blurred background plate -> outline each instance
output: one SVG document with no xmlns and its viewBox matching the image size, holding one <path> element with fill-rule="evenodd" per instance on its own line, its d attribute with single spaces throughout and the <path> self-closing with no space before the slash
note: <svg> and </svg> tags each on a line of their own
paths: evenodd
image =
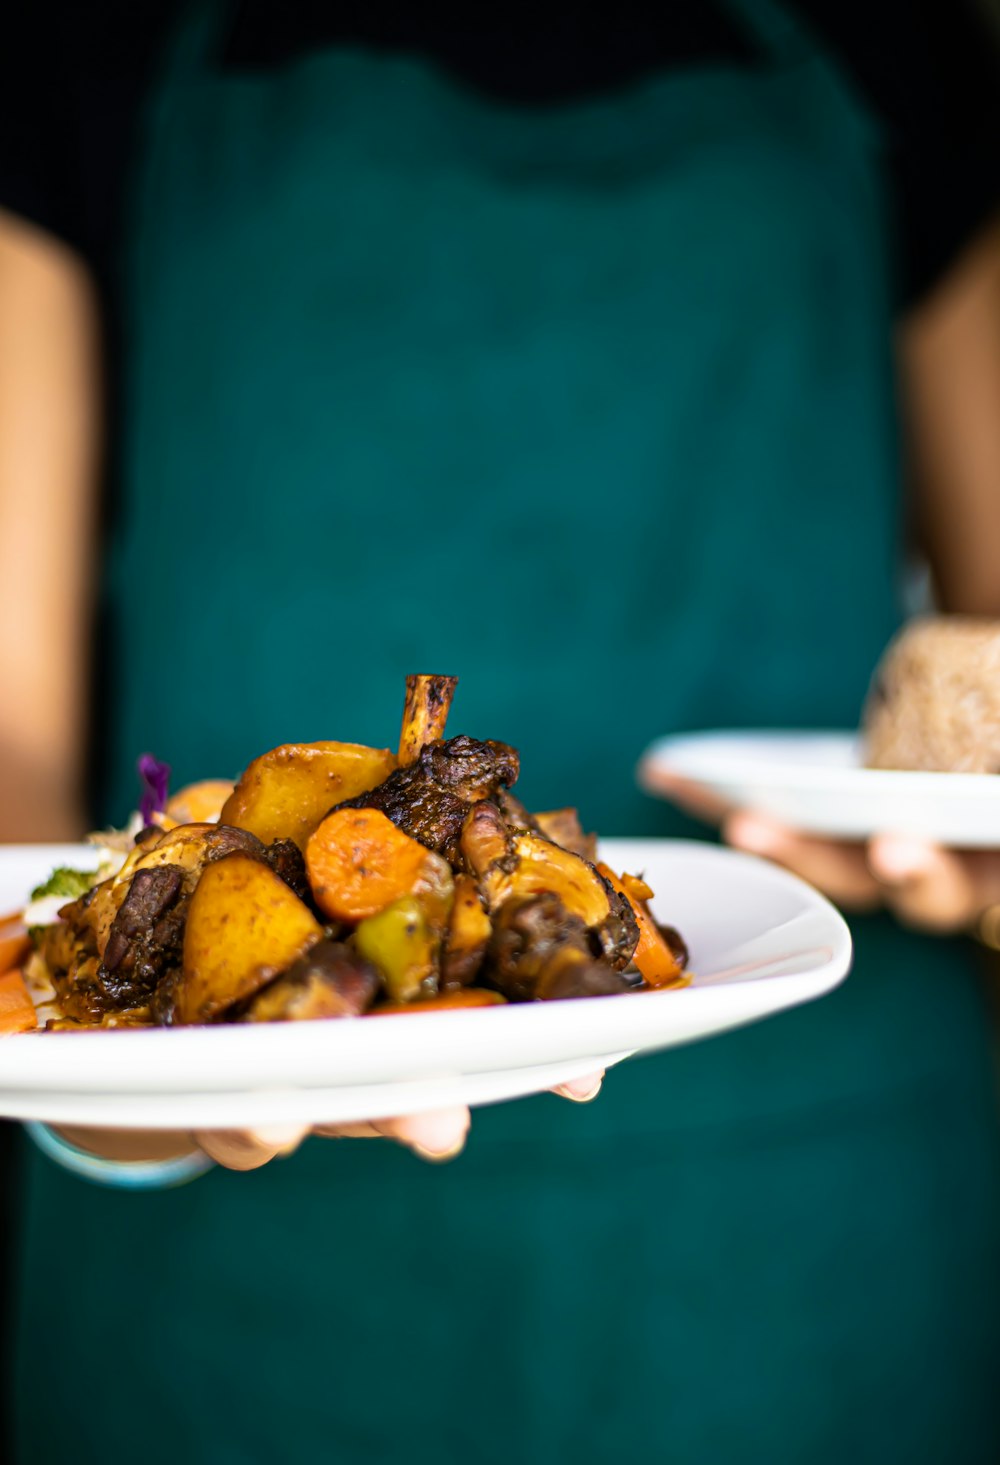
<svg viewBox="0 0 1000 1465">
<path fill-rule="evenodd" d="M 839 732 L 729 731 L 667 737 L 651 745 L 640 762 L 639 779 L 646 791 L 670 798 L 670 779 L 681 778 L 736 807 L 758 811 L 801 831 L 846 839 L 864 839 L 879 833 L 909 834 L 959 848 L 1000 848 L 1000 775 L 878 770 L 862 767 L 859 741 L 855 734 Z"/>
<path fill-rule="evenodd" d="M 689 944 L 695 979 L 689 988 L 591 999 L 342 1021 L 192 1028 L 24 1034 L 0 1039 L 0 1114 L 11 1118 L 124 1127 L 223 1127 L 285 1122 L 331 1123 L 411 1113 L 461 1102 L 481 1104 L 533 1093 L 637 1054 L 710 1036 L 820 996 L 846 976 L 851 960 L 851 940 L 845 921 L 823 897 L 797 878 L 762 861 L 708 844 L 687 841 L 607 840 L 601 854 L 613 867 L 644 874 L 657 893 L 653 905 L 658 918 L 678 927 Z M 82 847 L 0 846 L 0 911 L 15 908 L 56 863 L 79 864 L 90 853 Z"/>
</svg>

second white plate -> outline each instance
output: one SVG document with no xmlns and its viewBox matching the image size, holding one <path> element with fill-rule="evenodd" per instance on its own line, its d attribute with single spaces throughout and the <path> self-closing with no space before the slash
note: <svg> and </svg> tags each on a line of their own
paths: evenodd
<svg viewBox="0 0 1000 1465">
<path fill-rule="evenodd" d="M 1000 775 L 876 770 L 862 767 L 857 735 L 842 732 L 726 731 L 663 738 L 648 749 L 640 765 L 639 780 L 648 791 L 669 797 L 669 777 L 680 777 L 735 806 L 764 813 L 802 831 L 847 839 L 864 839 L 879 833 L 910 834 L 959 848 L 1000 848 Z"/>
</svg>

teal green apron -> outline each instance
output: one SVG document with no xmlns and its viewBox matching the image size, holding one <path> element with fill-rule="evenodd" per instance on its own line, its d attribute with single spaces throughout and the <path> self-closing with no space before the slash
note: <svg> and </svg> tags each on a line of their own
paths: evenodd
<svg viewBox="0 0 1000 1465">
<path fill-rule="evenodd" d="M 607 97 L 532 110 L 481 98 L 425 61 L 351 47 L 254 75 L 219 71 L 210 26 L 189 32 L 152 121 L 134 244 L 125 490 L 107 575 L 116 618 L 104 817 L 123 817 L 134 800 L 133 757 L 146 748 L 170 759 L 180 780 L 235 771 L 262 748 L 294 738 L 393 741 L 406 671 L 432 668 L 461 676 L 452 730 L 511 740 L 523 750 L 523 798 L 536 807 L 572 802 L 604 833 L 677 833 L 682 821 L 635 790 L 633 767 L 646 742 L 667 730 L 732 725 L 852 726 L 872 666 L 897 621 L 898 469 L 890 351 L 890 296 L 876 133 L 833 66 L 796 28 L 760 4 L 740 8 L 765 53 L 761 66 L 708 65 L 646 80 Z M 1000 1158 L 985 1013 L 965 949 L 859 920 L 855 976 L 837 996 L 759 1027 L 615 1070 L 600 1101 L 584 1109 L 546 1096 L 477 1113 L 467 1154 L 438 1169 L 387 1144 L 311 1141 L 295 1157 L 248 1176 L 219 1172 L 175 1193 L 118 1195 L 73 1181 L 36 1156 L 27 1173 L 14 1399 L 20 1461 L 271 1462 L 693 1462 L 954 1465 L 1000 1459 Z"/>
</svg>

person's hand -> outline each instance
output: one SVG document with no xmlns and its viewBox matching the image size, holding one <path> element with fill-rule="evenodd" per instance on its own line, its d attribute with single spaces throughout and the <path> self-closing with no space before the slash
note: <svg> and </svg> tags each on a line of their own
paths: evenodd
<svg viewBox="0 0 1000 1465">
<path fill-rule="evenodd" d="M 861 912 L 887 908 L 903 923 L 926 932 L 949 934 L 972 930 L 988 908 L 1000 902 L 1000 850 L 957 851 L 909 836 L 883 833 L 862 844 L 804 835 L 756 812 L 734 809 L 686 780 L 658 777 L 658 788 L 687 813 L 720 826 L 725 840 L 735 848 L 771 859 L 804 878 L 847 911 Z"/>
<path fill-rule="evenodd" d="M 461 1152 L 471 1123 L 469 1109 L 460 1106 L 411 1116 L 329 1127 L 287 1126 L 250 1129 L 185 1132 L 100 1130 L 59 1126 L 57 1131 L 76 1147 L 107 1159 L 126 1161 L 169 1159 L 201 1151 L 224 1168 L 240 1171 L 256 1169 L 274 1159 L 291 1154 L 311 1133 L 326 1138 L 388 1138 L 401 1144 L 426 1161 L 443 1162 Z M 603 1071 L 561 1085 L 552 1092 L 576 1102 L 587 1102 L 597 1096 L 603 1079 Z"/>
</svg>

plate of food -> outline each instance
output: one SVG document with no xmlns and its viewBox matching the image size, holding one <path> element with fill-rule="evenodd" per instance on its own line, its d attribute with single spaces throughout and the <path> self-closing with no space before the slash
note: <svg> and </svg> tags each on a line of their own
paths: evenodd
<svg viewBox="0 0 1000 1465">
<path fill-rule="evenodd" d="M 132 825 L 71 846 L 11 846 L 0 849 L 0 908 L 14 912 L 0 926 L 0 1114 L 13 1118 L 112 1127 L 241 1127 L 273 1123 L 336 1123 L 406 1114 L 457 1103 L 482 1104 L 540 1091 L 638 1054 L 710 1036 L 822 995 L 846 976 L 852 955 L 848 927 L 828 902 L 804 882 L 757 859 L 696 841 L 594 840 L 570 808 L 531 813 L 512 794 L 520 760 L 507 744 L 444 734 L 454 678 L 410 677 L 398 751 L 337 742 L 283 745 L 256 758 L 235 784 L 211 780 L 167 797 L 165 765 L 140 759 L 147 792 Z"/>
<path fill-rule="evenodd" d="M 914 622 L 891 644 L 874 677 L 859 731 L 726 730 L 667 737 L 651 745 L 642 759 L 638 778 L 647 791 L 669 797 L 678 778 L 730 806 L 757 811 L 807 833 L 857 841 L 885 833 L 915 836 L 957 848 L 999 848 L 1000 839 L 1000 624 L 956 617 L 933 617 Z"/>
</svg>

